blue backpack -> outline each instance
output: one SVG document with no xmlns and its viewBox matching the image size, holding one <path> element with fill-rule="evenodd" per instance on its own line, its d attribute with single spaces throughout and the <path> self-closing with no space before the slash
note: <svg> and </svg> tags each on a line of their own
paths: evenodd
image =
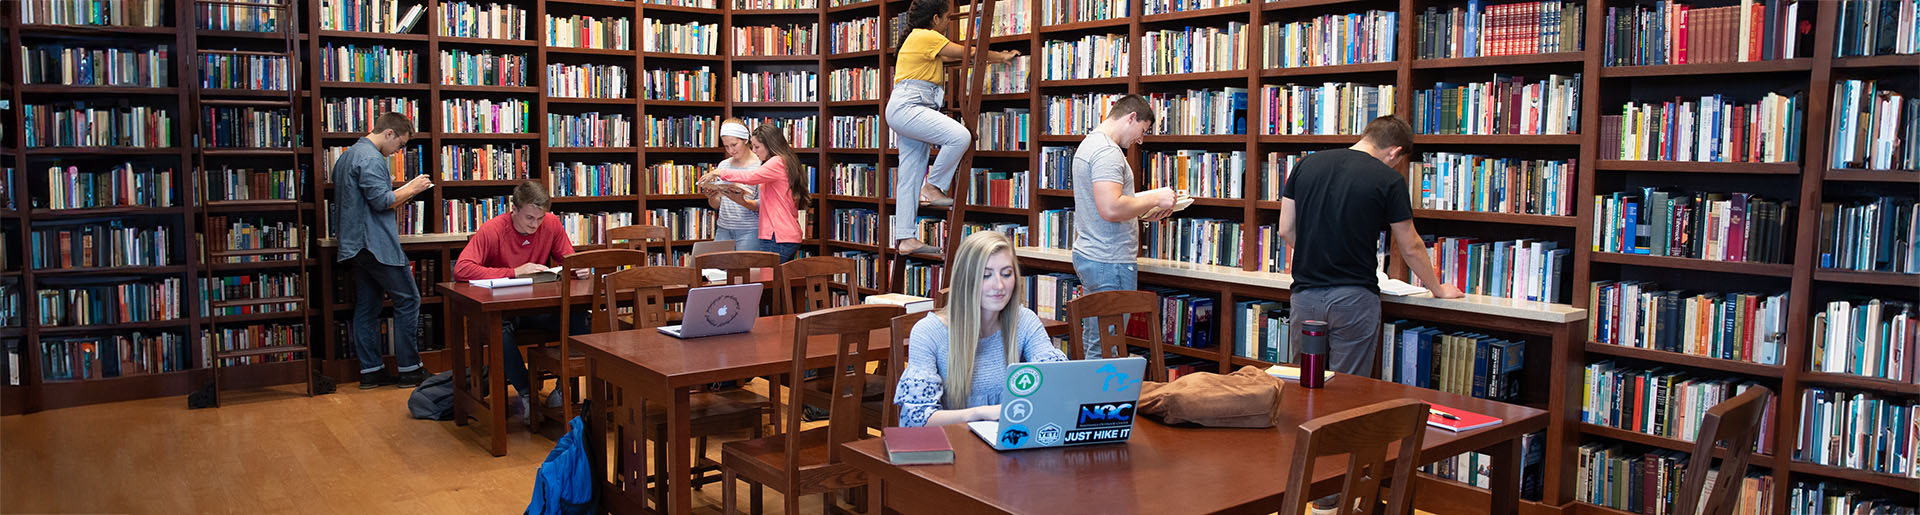
<svg viewBox="0 0 1920 515">
<path fill-rule="evenodd" d="M 526 511 L 527 515 L 568 515 L 594 513 L 598 511 L 595 496 L 595 482 L 584 441 L 586 431 L 583 418 L 577 416 L 569 422 L 570 429 L 557 443 L 538 470 L 531 501 Z"/>
</svg>

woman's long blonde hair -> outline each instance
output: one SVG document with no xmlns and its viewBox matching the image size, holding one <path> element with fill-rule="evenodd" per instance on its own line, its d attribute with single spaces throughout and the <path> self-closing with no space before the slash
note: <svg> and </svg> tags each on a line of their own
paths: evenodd
<svg viewBox="0 0 1920 515">
<path fill-rule="evenodd" d="M 950 337 L 948 367 L 944 382 L 943 406 L 947 409 L 966 409 L 975 373 L 974 365 L 981 339 L 982 311 L 980 305 L 982 274 L 990 257 L 1003 251 L 1011 255 L 1014 247 L 1011 241 L 1000 232 L 988 230 L 969 235 L 956 249 L 949 266 L 950 288 L 946 305 L 939 313 L 946 321 Z M 1020 361 L 1018 342 L 1015 336 L 1016 314 L 1024 297 L 1024 280 L 1019 278 L 1019 266 L 1016 259 L 1013 263 L 1015 284 L 1007 304 L 999 313 L 998 320 L 1006 364 L 1010 366 Z"/>
</svg>

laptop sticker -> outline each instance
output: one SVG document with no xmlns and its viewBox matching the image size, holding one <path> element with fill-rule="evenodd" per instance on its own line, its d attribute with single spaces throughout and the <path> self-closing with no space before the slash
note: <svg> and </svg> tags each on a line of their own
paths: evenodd
<svg viewBox="0 0 1920 515">
<path fill-rule="evenodd" d="M 1030 438 L 1026 426 L 1019 424 L 1011 424 L 1004 428 L 998 441 L 999 445 L 1004 448 L 1018 448 Z"/>
<path fill-rule="evenodd" d="M 1060 443 L 1062 436 L 1061 428 L 1057 424 L 1049 423 L 1039 428 L 1034 436 L 1034 441 L 1038 444 L 1044 446 L 1052 446 Z"/>
<path fill-rule="evenodd" d="M 1043 376 L 1038 368 L 1028 365 L 1016 369 L 1009 375 L 1008 391 L 1016 397 L 1025 397 L 1037 391 L 1043 382 Z"/>
<path fill-rule="evenodd" d="M 1106 364 L 1099 368 L 1096 372 L 1106 376 L 1102 384 L 1102 392 L 1123 392 L 1140 383 L 1140 379 L 1131 379 L 1129 374 L 1120 371 L 1112 364 Z"/>
<path fill-rule="evenodd" d="M 1029 400 L 1022 398 L 1016 398 L 1006 404 L 1003 409 L 1002 417 L 1012 423 L 1023 423 L 1029 418 L 1033 410 L 1033 405 Z"/>
</svg>

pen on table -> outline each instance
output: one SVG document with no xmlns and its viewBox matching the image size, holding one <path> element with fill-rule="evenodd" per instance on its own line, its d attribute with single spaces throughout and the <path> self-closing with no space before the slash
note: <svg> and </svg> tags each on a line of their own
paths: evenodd
<svg viewBox="0 0 1920 515">
<path fill-rule="evenodd" d="M 1445 419 L 1457 421 L 1461 420 L 1458 416 L 1445 412 L 1430 408 L 1429 410 L 1430 414 L 1437 415 Z"/>
</svg>

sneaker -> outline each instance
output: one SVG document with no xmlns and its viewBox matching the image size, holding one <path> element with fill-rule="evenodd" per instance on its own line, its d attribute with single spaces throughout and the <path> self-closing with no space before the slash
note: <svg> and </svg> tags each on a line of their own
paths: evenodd
<svg viewBox="0 0 1920 515">
<path fill-rule="evenodd" d="M 531 414 L 528 408 L 530 399 L 529 396 L 521 395 L 516 397 L 507 404 L 507 417 L 512 418 L 519 415 L 523 420 L 523 423 L 529 427 L 533 425 Z"/>
<path fill-rule="evenodd" d="M 564 401 L 561 389 L 559 388 L 554 388 L 547 397 L 544 404 L 546 408 L 560 408 Z"/>
<path fill-rule="evenodd" d="M 365 390 L 377 388 L 388 385 L 395 384 L 397 379 L 394 375 L 384 370 L 370 374 L 361 374 L 359 385 L 359 389 Z"/>
<path fill-rule="evenodd" d="M 810 422 L 825 420 L 829 418 L 830 414 L 828 410 L 809 405 L 805 405 L 802 410 L 802 415 L 803 421 Z"/>
<path fill-rule="evenodd" d="M 394 381 L 395 385 L 403 389 L 416 387 L 422 382 L 433 375 L 423 367 L 406 372 L 401 372 Z"/>
</svg>

